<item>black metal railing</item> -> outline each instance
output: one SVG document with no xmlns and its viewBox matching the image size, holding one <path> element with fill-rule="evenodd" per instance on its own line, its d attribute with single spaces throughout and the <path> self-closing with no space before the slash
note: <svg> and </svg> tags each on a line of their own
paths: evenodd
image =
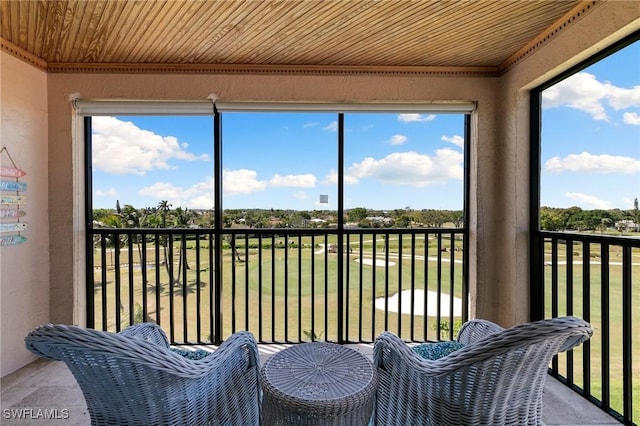
<svg viewBox="0 0 640 426">
<path fill-rule="evenodd" d="M 335 229 L 226 229 L 220 232 L 210 229 L 91 229 L 88 277 L 88 316 L 90 326 L 104 330 L 117 331 L 136 322 L 152 320 L 164 327 L 173 344 L 218 344 L 237 330 L 250 330 L 261 343 L 291 343 L 316 340 L 347 342 L 372 342 L 382 330 L 393 331 L 406 340 L 417 341 L 453 339 L 458 326 L 467 318 L 467 270 L 466 229 L 350 229 L 339 232 Z"/>
<path fill-rule="evenodd" d="M 558 356 L 552 362 L 551 373 L 573 389 L 625 424 L 636 424 L 640 418 L 640 404 L 633 405 L 634 397 L 640 396 L 640 380 L 633 380 L 640 372 L 640 277 L 640 238 L 552 232 L 538 232 L 534 237 L 534 287 L 534 296 L 544 317 L 571 315 L 579 316 L 591 323 L 594 333 L 593 337 L 575 350 Z"/>
</svg>

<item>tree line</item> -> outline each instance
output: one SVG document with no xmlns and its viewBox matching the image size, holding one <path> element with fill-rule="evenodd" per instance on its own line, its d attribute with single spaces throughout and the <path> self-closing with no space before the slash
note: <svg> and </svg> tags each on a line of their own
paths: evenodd
<svg viewBox="0 0 640 426">
<path fill-rule="evenodd" d="M 548 231 L 561 231 L 572 230 L 580 232 L 587 231 L 604 231 L 610 229 L 615 229 L 620 232 L 632 230 L 638 231 L 637 227 L 640 223 L 640 212 L 638 208 L 638 199 L 634 199 L 634 208 L 626 210 L 617 209 L 603 210 L 598 209 L 590 210 L 584 210 L 579 207 L 560 208 L 546 207 L 541 207 L 540 212 L 540 229 Z"/>
<path fill-rule="evenodd" d="M 93 227 L 118 228 L 214 228 L 215 220 L 214 209 L 192 209 L 180 207 L 174 207 L 164 199 L 155 207 L 137 208 L 128 204 L 121 207 L 118 201 L 114 209 L 93 209 Z M 633 209 L 587 210 L 575 206 L 567 208 L 540 207 L 540 229 L 548 231 L 603 231 L 609 229 L 615 229 L 622 232 L 640 223 L 640 213 L 636 197 Z M 430 228 L 451 227 L 459 228 L 465 226 L 463 210 L 413 209 L 409 207 L 402 209 L 380 210 L 357 207 L 345 211 L 345 223 L 362 228 L 399 228 L 426 227 Z M 284 209 L 227 209 L 222 212 L 223 227 L 264 228 L 334 228 L 337 221 L 336 212 L 331 210 L 318 210 L 304 211 Z"/>
<path fill-rule="evenodd" d="M 93 226 L 99 228 L 214 228 L 215 220 L 214 209 L 192 209 L 180 207 L 173 208 L 165 199 L 153 207 L 137 208 L 129 204 L 122 206 L 117 201 L 114 209 L 104 208 L 93 209 L 92 214 Z M 464 215 L 462 210 L 441 210 L 431 209 L 415 210 L 410 208 L 387 210 L 378 210 L 359 207 L 345 211 L 345 222 L 360 228 L 460 227 L 464 226 Z M 332 210 L 318 210 L 304 211 L 284 209 L 259 209 L 225 209 L 222 214 L 223 227 L 270 228 L 333 228 L 337 222 L 337 212 Z"/>
</svg>

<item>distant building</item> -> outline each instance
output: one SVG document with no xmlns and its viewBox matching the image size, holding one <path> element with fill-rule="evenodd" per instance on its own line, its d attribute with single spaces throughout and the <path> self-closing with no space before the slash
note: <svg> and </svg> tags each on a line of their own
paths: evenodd
<svg viewBox="0 0 640 426">
<path fill-rule="evenodd" d="M 392 224 L 394 220 L 388 217 L 378 216 L 374 216 L 372 217 L 367 217 L 364 219 L 373 223 L 381 223 L 387 225 Z"/>
<path fill-rule="evenodd" d="M 615 223 L 615 227 L 618 231 L 623 232 L 640 232 L 640 224 L 636 223 L 632 220 L 623 220 Z"/>
</svg>

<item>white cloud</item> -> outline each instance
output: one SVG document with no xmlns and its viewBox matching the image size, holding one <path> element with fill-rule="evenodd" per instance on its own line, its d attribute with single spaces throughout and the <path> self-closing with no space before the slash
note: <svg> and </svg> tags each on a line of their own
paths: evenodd
<svg viewBox="0 0 640 426">
<path fill-rule="evenodd" d="M 549 108 L 561 106 L 567 106 L 588 113 L 596 120 L 610 120 L 604 105 L 605 101 L 613 110 L 619 110 L 640 105 L 640 85 L 628 89 L 615 86 L 608 82 L 601 82 L 592 74 L 585 72 L 580 72 L 569 77 L 543 92 L 542 96 L 543 108 Z"/>
<path fill-rule="evenodd" d="M 101 190 L 99 189 L 95 191 L 94 195 L 100 197 L 114 197 L 118 194 L 116 189 L 112 187 L 106 190 Z"/>
<path fill-rule="evenodd" d="M 276 187 L 305 187 L 310 188 L 315 187 L 316 181 L 316 177 L 311 174 L 297 175 L 291 175 L 283 176 L 276 174 L 271 178 L 269 182 L 269 186 Z"/>
<path fill-rule="evenodd" d="M 409 185 L 419 187 L 439 183 L 444 183 L 451 179 L 463 179 L 463 155 L 451 149 L 438 149 L 434 156 L 409 152 L 393 153 L 381 159 L 365 158 L 362 162 L 352 164 L 348 170 L 347 175 L 355 179 L 372 178 L 387 183 Z"/>
<path fill-rule="evenodd" d="M 141 188 L 138 192 L 139 195 L 149 197 L 158 200 L 166 200 L 174 207 L 180 207 L 192 209 L 211 209 L 215 205 L 213 189 L 213 178 L 207 178 L 207 179 L 197 183 L 188 187 L 177 186 L 171 183 L 165 182 L 157 182 L 149 186 Z"/>
<path fill-rule="evenodd" d="M 574 172 L 601 173 L 636 173 L 640 172 L 640 160 L 629 157 L 608 155 L 606 154 L 596 155 L 585 152 L 578 154 L 570 154 L 563 158 L 557 157 L 553 157 L 546 161 L 544 168 L 547 172 L 554 173 L 559 173 L 567 171 Z"/>
<path fill-rule="evenodd" d="M 398 120 L 405 123 L 412 122 L 428 122 L 433 121 L 437 116 L 433 114 L 424 115 L 415 113 L 407 113 L 398 115 Z"/>
<path fill-rule="evenodd" d="M 151 197 L 164 200 L 170 201 L 171 204 L 175 204 L 171 201 L 178 199 L 185 191 L 184 188 L 178 187 L 170 183 L 164 182 L 157 182 L 149 186 L 144 187 L 139 190 L 139 195 Z"/>
<path fill-rule="evenodd" d="M 225 194 L 226 195 L 248 194 L 265 190 L 268 185 L 267 181 L 261 181 L 257 179 L 257 172 L 253 170 L 243 169 L 236 170 L 223 170 L 223 186 Z"/>
<path fill-rule="evenodd" d="M 636 125 L 640 126 L 640 114 L 633 112 L 627 112 L 623 114 L 623 122 L 626 124 L 632 125 Z"/>
<path fill-rule="evenodd" d="M 570 192 L 566 192 L 565 196 L 575 201 L 579 202 L 582 206 L 590 208 L 597 209 L 608 210 L 612 208 L 611 203 L 607 201 L 602 200 L 594 196 L 589 195 L 581 193 Z"/>
<path fill-rule="evenodd" d="M 329 131 L 332 132 L 337 132 L 338 128 L 338 124 L 337 121 L 333 121 L 328 125 L 323 128 L 323 130 Z"/>
<path fill-rule="evenodd" d="M 334 185 L 338 184 L 338 174 L 336 170 L 331 170 L 322 182 L 323 184 Z M 348 175 L 343 175 L 344 185 L 350 185 L 357 184 L 359 180 L 356 177 Z"/>
<path fill-rule="evenodd" d="M 311 123 L 307 123 L 303 124 L 303 128 L 306 128 L 318 126 L 320 125 L 320 123 L 314 122 L 309 122 Z"/>
<path fill-rule="evenodd" d="M 405 143 L 408 139 L 407 136 L 397 134 L 399 135 L 393 135 L 389 141 L 390 144 L 393 145 L 401 145 Z"/>
<path fill-rule="evenodd" d="M 459 147 L 463 147 L 464 143 L 464 138 L 460 136 L 455 135 L 451 137 L 443 136 L 442 135 L 441 140 L 451 143 Z"/>
<path fill-rule="evenodd" d="M 608 90 L 607 100 L 610 106 L 616 110 L 620 110 L 632 107 L 636 107 L 640 106 L 640 85 L 628 89 L 615 86 L 608 82 L 603 83 Z"/>
<path fill-rule="evenodd" d="M 94 169 L 103 171 L 107 173 L 144 175 L 148 171 L 156 169 L 172 169 L 168 161 L 173 160 L 193 161 L 198 160 L 209 161 L 208 154 L 198 155 L 188 152 L 188 144 L 179 142 L 174 136 L 161 136 L 150 131 L 141 129 L 131 122 L 125 122 L 113 117 L 94 117 L 92 121 L 92 153 L 94 160 Z"/>
<path fill-rule="evenodd" d="M 178 186 L 167 182 L 157 182 L 140 190 L 137 194 L 159 200 L 166 200 L 175 207 L 180 206 L 195 209 L 211 209 L 214 205 L 214 181 L 211 177 L 187 187 Z M 269 187 L 315 187 L 316 179 L 312 174 L 281 176 L 277 174 L 269 181 L 258 180 L 256 171 L 245 169 L 237 170 L 223 170 L 223 190 L 225 196 L 246 195 L 263 191 Z M 299 191 L 294 194 L 295 198 L 302 199 L 308 197 L 303 191 Z"/>
</svg>

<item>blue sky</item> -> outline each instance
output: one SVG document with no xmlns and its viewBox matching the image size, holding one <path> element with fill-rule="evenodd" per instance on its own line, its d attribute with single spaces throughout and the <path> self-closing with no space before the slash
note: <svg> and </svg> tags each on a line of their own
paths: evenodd
<svg viewBox="0 0 640 426">
<path fill-rule="evenodd" d="M 636 43 L 545 91 L 543 95 L 541 205 L 556 207 L 578 206 L 584 209 L 633 208 L 633 198 L 640 196 L 640 44 Z M 362 207 L 385 210 L 400 208 L 463 209 L 463 116 L 458 114 L 346 113 L 345 118 L 345 208 Z M 223 178 L 224 208 L 266 208 L 308 210 L 337 208 L 337 113 L 223 113 Z M 93 117 L 93 208 L 113 208 L 118 199 L 121 205 L 130 204 L 139 208 L 156 206 L 160 200 L 167 200 L 175 208 L 205 209 L 213 207 L 213 121 L 211 117 L 119 117 Z M 320 203 L 320 195 L 328 195 L 328 203 Z"/>
</svg>

